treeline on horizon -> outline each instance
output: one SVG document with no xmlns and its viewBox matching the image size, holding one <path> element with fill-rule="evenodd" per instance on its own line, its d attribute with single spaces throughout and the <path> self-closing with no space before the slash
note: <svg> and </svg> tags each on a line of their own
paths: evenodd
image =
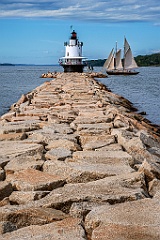
<svg viewBox="0 0 160 240">
<path fill-rule="evenodd" d="M 154 53 L 156 54 L 144 55 L 138 55 L 138 56 L 134 58 L 136 62 L 139 67 L 148 66 L 160 66 L 160 53 Z M 98 66 L 102 67 L 103 66 L 105 61 L 107 60 L 105 59 L 98 59 L 94 60 L 87 60 L 87 65 L 91 66 L 95 67 L 93 66 Z M 35 64 L 20 64 L 4 63 L 0 63 L 0 66 L 16 66 L 18 65 L 20 66 L 27 65 L 25 66 L 30 65 L 37 65 Z M 58 65 L 56 64 L 48 64 L 52 66 L 53 65 Z M 46 65 L 44 64 L 43 64 L 44 66 Z M 122 61 L 123 63 L 123 58 Z"/>
<path fill-rule="evenodd" d="M 139 67 L 146 66 L 160 66 L 160 53 L 154 53 L 156 54 L 146 55 L 138 55 L 135 59 L 136 62 Z M 103 66 L 105 61 L 107 60 L 105 59 L 98 59 L 96 60 L 88 60 L 87 63 L 88 65 L 95 66 Z"/>
</svg>

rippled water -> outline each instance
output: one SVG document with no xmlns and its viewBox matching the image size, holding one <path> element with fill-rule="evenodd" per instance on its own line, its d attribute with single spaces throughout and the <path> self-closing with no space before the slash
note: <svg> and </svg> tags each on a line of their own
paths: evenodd
<svg viewBox="0 0 160 240">
<path fill-rule="evenodd" d="M 58 66 L 28 66 L 0 66 L 0 86 L 1 84 L 0 91 L 0 115 L 1 115 L 8 111 L 10 106 L 14 103 L 18 101 L 22 94 L 30 92 L 32 90 L 47 80 L 45 79 L 40 77 L 42 73 L 45 73 L 49 71 L 53 71 L 57 70 L 58 71 L 62 71 L 62 69 Z"/>
<path fill-rule="evenodd" d="M 139 111 L 147 112 L 146 118 L 147 118 L 154 123 L 160 125 L 160 67 L 148 67 L 146 68 L 140 68 L 140 74 L 133 76 L 110 76 L 104 79 L 98 79 L 102 82 L 115 93 L 116 93 L 126 98 L 132 102 L 134 106 L 138 108 Z M 40 78 L 41 74 L 50 71 L 63 71 L 62 67 L 56 66 L 0 66 L 0 115 L 1 115 L 8 111 L 10 106 L 14 103 L 20 98 L 23 93 L 27 93 L 43 83 L 47 79 Z M 102 68 L 95 68 L 95 71 L 100 71 Z"/>
<path fill-rule="evenodd" d="M 139 68 L 140 73 L 138 75 L 122 76 L 108 76 L 110 77 L 104 79 L 100 79 L 101 83 L 102 82 L 109 87 L 112 91 L 113 92 L 118 94 L 126 98 L 131 101 L 136 108 L 141 112 L 146 112 L 146 116 L 145 117 L 154 123 L 160 125 L 160 67 L 142 67 L 144 68 Z"/>
</svg>

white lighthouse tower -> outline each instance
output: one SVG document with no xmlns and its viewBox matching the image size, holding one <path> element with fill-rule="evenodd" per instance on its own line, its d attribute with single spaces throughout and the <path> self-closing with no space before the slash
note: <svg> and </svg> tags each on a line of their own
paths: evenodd
<svg viewBox="0 0 160 240">
<path fill-rule="evenodd" d="M 77 38 L 77 33 L 73 30 L 70 37 L 69 42 L 65 42 L 64 44 L 65 48 L 65 57 L 62 57 L 59 62 L 60 62 L 60 65 L 63 66 L 64 70 L 64 72 L 83 72 L 83 69 L 86 64 L 87 63 L 83 62 L 83 59 L 85 59 L 85 57 L 82 57 L 82 50 L 83 42 L 79 42 Z"/>
</svg>

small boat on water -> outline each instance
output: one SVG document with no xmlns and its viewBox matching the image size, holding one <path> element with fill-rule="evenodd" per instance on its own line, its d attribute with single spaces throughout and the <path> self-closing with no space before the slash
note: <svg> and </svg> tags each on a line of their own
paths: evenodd
<svg viewBox="0 0 160 240">
<path fill-rule="evenodd" d="M 116 47 L 114 52 L 114 47 L 111 51 L 108 58 L 105 62 L 103 66 L 106 70 L 106 73 L 109 75 L 135 75 L 139 73 L 139 72 L 134 69 L 138 67 L 138 66 L 132 54 L 132 52 L 129 44 L 125 37 L 124 42 L 124 57 L 122 61 L 121 56 L 121 49 L 117 50 L 117 44 L 116 42 Z"/>
</svg>

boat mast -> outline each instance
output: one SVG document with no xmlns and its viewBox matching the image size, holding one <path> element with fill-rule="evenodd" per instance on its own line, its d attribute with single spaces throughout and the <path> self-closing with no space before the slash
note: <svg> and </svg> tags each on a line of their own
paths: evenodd
<svg viewBox="0 0 160 240">
<path fill-rule="evenodd" d="M 116 40 L 115 52 L 114 65 L 115 71 L 117 67 L 116 65 L 116 61 L 117 51 L 117 42 Z"/>
<path fill-rule="evenodd" d="M 123 60 L 124 58 L 123 65 L 123 69 L 126 70 L 126 65 L 128 61 L 128 55 L 127 57 L 128 53 L 129 49 L 130 51 L 130 46 L 127 41 L 125 35 L 124 38 L 124 53 Z"/>
<path fill-rule="evenodd" d="M 125 68 L 125 35 L 124 37 L 124 44 L 123 57 L 123 71 Z"/>
</svg>

